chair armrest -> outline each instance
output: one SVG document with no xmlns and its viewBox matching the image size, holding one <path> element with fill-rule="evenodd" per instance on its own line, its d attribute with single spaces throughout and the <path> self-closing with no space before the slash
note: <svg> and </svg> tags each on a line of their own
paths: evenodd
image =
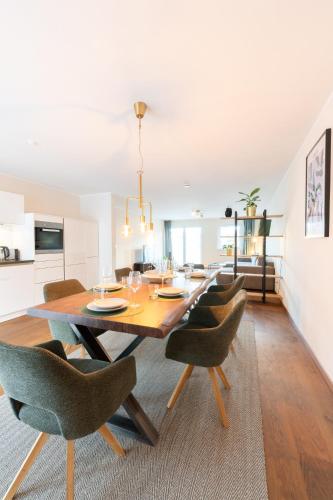
<svg viewBox="0 0 333 500">
<path fill-rule="evenodd" d="M 67 359 L 62 343 L 58 340 L 53 340 L 39 344 L 35 346 L 46 350 L 50 352 L 51 352 L 64 360 L 68 360 Z"/>
<path fill-rule="evenodd" d="M 128 396 L 136 384 L 136 365 L 134 356 L 129 356 L 113 363 L 106 367 L 98 371 L 83 375 L 88 384 L 90 396 L 90 400 L 98 419 L 106 421 L 110 418 Z"/>
<path fill-rule="evenodd" d="M 124 372 L 130 372 L 136 374 L 136 367 L 135 360 L 134 356 L 129 356 L 109 364 L 107 367 L 101 369 L 94 372 L 88 373 L 83 374 L 86 380 L 90 383 L 92 383 L 101 388 L 104 386 L 109 386 L 109 384 L 114 382 L 115 379 L 121 377 Z"/>
<path fill-rule="evenodd" d="M 219 336 L 216 334 L 217 330 L 216 328 L 202 328 L 198 329 L 181 329 L 173 332 L 169 338 L 166 348 L 166 358 L 181 362 L 187 364 L 198 366 L 216 366 L 222 362 L 221 356 L 215 354 L 220 352 L 218 346 L 220 342 Z"/>
</svg>

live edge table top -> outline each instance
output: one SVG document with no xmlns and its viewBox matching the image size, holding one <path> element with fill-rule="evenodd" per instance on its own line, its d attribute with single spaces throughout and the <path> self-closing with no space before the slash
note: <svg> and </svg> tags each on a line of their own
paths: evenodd
<svg viewBox="0 0 333 500">
<path fill-rule="evenodd" d="M 221 270 L 216 270 L 204 279 L 186 279 L 181 274 L 172 280 L 172 286 L 183 288 L 188 292 L 188 296 L 184 298 L 172 299 L 149 299 L 149 288 L 147 284 L 143 284 L 141 288 L 135 295 L 135 301 L 141 305 L 137 313 L 131 314 L 99 315 L 85 314 L 82 310 L 87 304 L 93 300 L 93 296 L 89 291 L 45 303 L 28 309 L 28 315 L 51 320 L 56 320 L 78 325 L 83 325 L 88 327 L 130 333 L 141 336 L 161 338 L 165 337 L 204 290 Z M 119 297 L 131 299 L 131 291 L 126 288 L 112 293 L 112 297 Z"/>
</svg>

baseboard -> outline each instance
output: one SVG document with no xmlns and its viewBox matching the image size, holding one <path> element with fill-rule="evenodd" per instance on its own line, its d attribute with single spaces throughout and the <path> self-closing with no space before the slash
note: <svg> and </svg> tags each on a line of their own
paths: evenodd
<svg viewBox="0 0 333 500">
<path fill-rule="evenodd" d="M 313 350 L 298 327 L 294 321 L 287 308 L 283 300 L 282 299 L 282 304 L 285 309 L 289 319 L 292 324 L 294 328 L 296 333 L 308 352 L 312 360 L 318 369 L 329 388 L 333 394 L 333 382 L 319 361 Z"/>
</svg>

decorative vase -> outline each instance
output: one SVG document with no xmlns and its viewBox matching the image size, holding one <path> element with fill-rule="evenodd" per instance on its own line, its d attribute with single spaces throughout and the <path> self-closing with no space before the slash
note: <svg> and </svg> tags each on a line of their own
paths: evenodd
<svg viewBox="0 0 333 500">
<path fill-rule="evenodd" d="M 246 207 L 246 215 L 249 217 L 255 217 L 256 213 L 256 206 L 254 205 L 252 206 L 250 206 Z"/>
<path fill-rule="evenodd" d="M 227 248 L 227 256 L 232 256 L 233 254 L 233 248 Z"/>
<path fill-rule="evenodd" d="M 229 217 L 228 218 L 232 216 L 232 209 L 228 207 L 227 209 L 226 207 L 225 213 L 225 217 Z"/>
</svg>

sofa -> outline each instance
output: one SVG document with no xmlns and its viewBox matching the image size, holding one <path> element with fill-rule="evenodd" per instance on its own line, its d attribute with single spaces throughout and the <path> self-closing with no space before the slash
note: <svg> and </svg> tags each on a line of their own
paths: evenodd
<svg viewBox="0 0 333 500">
<path fill-rule="evenodd" d="M 244 285 L 244 288 L 248 290 L 262 290 L 262 280 L 263 266 L 262 268 L 263 261 L 263 257 L 255 257 L 244 262 L 239 259 L 237 263 L 237 272 L 246 274 Z M 218 284 L 228 284 L 232 282 L 234 278 L 234 262 L 227 262 L 222 265 L 223 271 L 218 275 L 216 280 Z M 266 277 L 266 291 L 275 291 L 275 278 L 270 277 Z M 275 275 L 275 269 L 274 262 L 268 261 L 266 264 L 266 275 Z"/>
</svg>

